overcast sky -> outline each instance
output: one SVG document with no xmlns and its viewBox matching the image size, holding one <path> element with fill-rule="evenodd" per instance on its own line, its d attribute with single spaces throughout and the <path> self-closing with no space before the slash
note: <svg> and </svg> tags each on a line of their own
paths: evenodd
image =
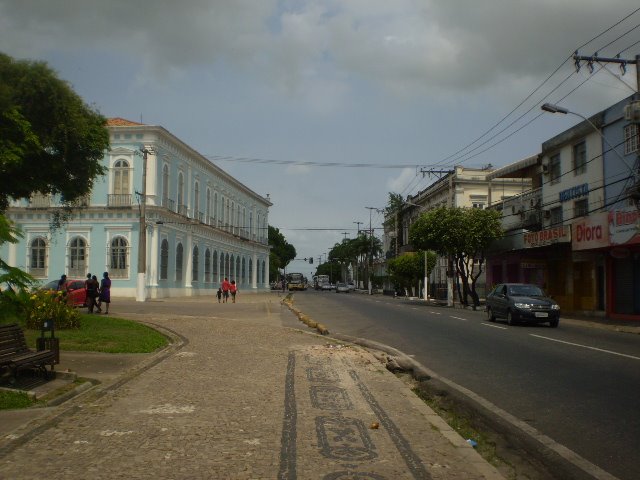
<svg viewBox="0 0 640 480">
<path fill-rule="evenodd" d="M 328 0 L 319 1 L 267 0 L 55 0 L 0 0 L 0 50 L 14 57 L 47 61 L 88 103 L 96 106 L 102 114 L 162 126 L 258 193 L 271 196 L 270 224 L 279 227 L 300 256 L 317 258 L 346 236 L 354 238 L 357 227 L 369 228 L 369 207 L 384 208 L 390 191 L 406 196 L 418 192 L 436 179 L 420 174 L 420 167 L 390 168 L 303 165 L 304 163 L 373 164 L 383 167 L 418 165 L 427 168 L 501 166 L 539 152 L 542 142 L 578 122 L 578 117 L 540 114 L 539 105 L 548 100 L 588 116 L 631 94 L 636 85 L 635 68 L 632 64 L 624 77 L 615 65 L 576 72 L 570 56 L 578 47 L 580 54 L 633 58 L 640 50 L 640 17 L 637 0 Z M 289 269 L 311 274 L 311 267 L 295 262 Z M 379 228 L 383 217 L 373 212 L 371 222 Z M 518 106 L 558 68 L 557 72 L 520 106 Z M 268 160 L 273 162 L 249 163 L 240 159 Z"/>
</svg>

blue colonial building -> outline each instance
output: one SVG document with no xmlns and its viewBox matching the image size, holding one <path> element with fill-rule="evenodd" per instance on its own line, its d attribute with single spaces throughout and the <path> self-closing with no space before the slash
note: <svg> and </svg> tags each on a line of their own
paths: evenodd
<svg viewBox="0 0 640 480">
<path fill-rule="evenodd" d="M 213 294 L 224 277 L 235 280 L 241 291 L 256 291 L 268 288 L 269 253 L 268 240 L 268 210 L 271 205 L 268 196 L 263 197 L 232 177 L 161 126 L 147 125 L 116 118 L 108 121 L 111 148 L 102 159 L 108 173 L 96 181 L 92 190 L 72 211 L 70 218 L 59 228 L 51 229 L 52 215 L 61 208 L 59 198 L 42 195 L 12 202 L 5 214 L 24 231 L 20 243 L 2 245 L 0 255 L 11 265 L 23 269 L 42 281 L 58 278 L 64 273 L 70 278 L 83 279 L 89 271 L 99 277 L 107 270 L 112 280 L 112 296 L 135 296 L 139 299 Z M 146 151 L 146 192 L 142 185 L 144 158 L 142 151 Z M 139 274 L 138 259 L 142 255 L 142 262 L 144 274 Z M 145 226 L 146 235 L 140 235 L 141 224 Z"/>
</svg>

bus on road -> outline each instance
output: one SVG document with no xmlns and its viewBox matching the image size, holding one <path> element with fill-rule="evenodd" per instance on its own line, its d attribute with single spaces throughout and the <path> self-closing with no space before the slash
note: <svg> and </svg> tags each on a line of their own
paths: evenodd
<svg viewBox="0 0 640 480">
<path fill-rule="evenodd" d="M 292 291 L 293 290 L 306 290 L 306 280 L 301 273 L 290 273 L 286 275 L 287 286 L 288 290 Z"/>
</svg>

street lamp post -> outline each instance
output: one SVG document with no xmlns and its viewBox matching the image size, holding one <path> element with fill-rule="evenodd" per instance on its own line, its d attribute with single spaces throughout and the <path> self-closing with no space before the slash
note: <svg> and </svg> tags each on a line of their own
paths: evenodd
<svg viewBox="0 0 640 480">
<path fill-rule="evenodd" d="M 138 249 L 138 257 L 136 301 L 141 302 L 146 302 L 146 246 L 147 242 L 146 233 L 146 188 L 147 166 L 147 155 L 152 152 L 144 146 L 140 151 L 143 157 L 142 178 L 142 186 L 140 204 L 139 234 Z"/>
</svg>

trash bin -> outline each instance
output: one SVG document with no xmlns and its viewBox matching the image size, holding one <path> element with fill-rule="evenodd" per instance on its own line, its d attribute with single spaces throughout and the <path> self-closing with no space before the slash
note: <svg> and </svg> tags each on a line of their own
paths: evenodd
<svg viewBox="0 0 640 480">
<path fill-rule="evenodd" d="M 37 339 L 36 343 L 37 351 L 50 350 L 54 352 L 54 360 L 55 364 L 60 364 L 59 347 L 59 339 L 55 337 L 54 319 L 44 320 L 41 330 L 41 337 Z M 46 337 L 45 334 L 46 332 L 50 332 L 50 336 Z"/>
</svg>

